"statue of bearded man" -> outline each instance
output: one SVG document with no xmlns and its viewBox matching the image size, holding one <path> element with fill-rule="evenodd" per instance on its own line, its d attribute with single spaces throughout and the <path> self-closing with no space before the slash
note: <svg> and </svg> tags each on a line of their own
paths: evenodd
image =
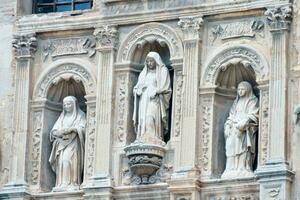
<svg viewBox="0 0 300 200">
<path fill-rule="evenodd" d="M 168 132 L 168 112 L 171 94 L 171 85 L 169 72 L 167 68 L 163 62 L 159 54 L 155 52 L 150 52 L 146 57 L 145 66 L 139 76 L 138 81 L 133 90 L 134 96 L 134 108 L 133 119 L 135 130 L 137 134 L 137 141 L 155 144 L 163 144 L 163 138 L 164 134 Z"/>
<path fill-rule="evenodd" d="M 225 141 L 226 157 L 226 166 L 225 170 L 222 175 L 222 178 L 233 178 L 240 177 L 253 176 L 253 165 L 256 153 L 255 151 L 256 147 L 256 141 L 258 126 L 258 112 L 259 114 L 258 98 L 254 95 L 252 87 L 250 83 L 243 81 L 238 86 L 237 96 L 232 106 L 228 117 L 225 123 L 224 130 Z"/>
</svg>

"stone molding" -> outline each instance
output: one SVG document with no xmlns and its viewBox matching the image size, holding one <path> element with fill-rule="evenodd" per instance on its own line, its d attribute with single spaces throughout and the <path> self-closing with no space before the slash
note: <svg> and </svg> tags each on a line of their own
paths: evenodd
<svg viewBox="0 0 300 200">
<path fill-rule="evenodd" d="M 130 60 L 135 49 L 140 47 L 147 42 L 151 42 L 156 41 L 162 45 L 168 45 L 170 52 L 170 59 L 182 58 L 183 54 L 183 49 L 181 40 L 174 30 L 170 27 L 166 25 L 161 23 L 157 23 L 153 22 L 154 23 L 150 23 L 144 24 L 139 26 L 129 33 L 125 40 L 121 44 L 118 52 L 117 59 L 118 63 L 122 63 L 130 61 Z"/>
<path fill-rule="evenodd" d="M 64 79 L 64 75 L 69 75 L 73 77 L 76 81 L 82 82 L 88 95 L 92 95 L 95 93 L 96 85 L 96 79 L 88 69 L 82 66 L 86 66 L 73 61 L 73 62 L 66 60 L 65 62 L 61 62 L 55 63 L 55 65 L 41 75 L 37 82 L 37 83 L 34 88 L 33 97 L 33 99 L 42 98 L 46 98 L 48 90 L 53 84 L 57 84 L 60 79 L 58 78 L 60 78 Z"/>
<path fill-rule="evenodd" d="M 241 59 L 241 62 L 245 62 L 245 66 L 252 67 L 255 72 L 257 77 L 257 81 L 261 81 L 267 79 L 269 74 L 269 66 L 264 57 L 259 51 L 249 46 L 243 45 L 234 45 L 229 47 L 224 48 L 213 56 L 208 63 L 204 69 L 205 69 L 204 73 L 203 73 L 201 82 L 205 85 L 212 86 L 214 85 L 218 75 L 221 70 L 226 70 L 225 64 L 231 61 L 232 59 L 237 58 Z"/>
<path fill-rule="evenodd" d="M 104 26 L 97 27 L 94 32 L 94 35 L 96 39 L 98 48 L 102 49 L 103 48 L 115 48 L 117 44 L 118 40 L 118 33 L 117 28 L 116 26 L 106 25 L 102 25 Z"/>
<path fill-rule="evenodd" d="M 268 8 L 266 12 L 265 10 L 265 14 L 267 21 L 271 28 L 271 31 L 285 30 L 289 30 L 289 27 L 291 23 L 292 17 L 292 8 L 290 5 L 286 5 L 284 6 L 277 6 L 272 8 Z"/>
<path fill-rule="evenodd" d="M 14 35 L 13 38 L 12 45 L 15 50 L 17 59 L 18 58 L 25 58 L 32 57 L 35 52 L 36 52 L 37 48 L 37 39 L 35 33 L 29 33 L 31 34 L 19 35 Z"/>
<path fill-rule="evenodd" d="M 186 17 L 180 17 L 179 19 L 178 25 L 182 30 L 183 31 L 185 40 L 188 39 L 198 39 L 201 29 L 201 28 L 203 24 L 203 20 L 202 16 L 190 16 Z"/>
</svg>

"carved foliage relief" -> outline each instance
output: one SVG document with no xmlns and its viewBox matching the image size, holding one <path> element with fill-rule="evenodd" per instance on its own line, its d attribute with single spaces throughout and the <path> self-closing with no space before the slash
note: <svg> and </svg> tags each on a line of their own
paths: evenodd
<svg viewBox="0 0 300 200">
<path fill-rule="evenodd" d="M 210 158 L 209 155 L 210 135 L 212 111 L 212 101 L 211 97 L 204 97 L 201 101 L 201 112 L 200 110 L 201 116 L 201 121 L 200 125 L 201 131 L 200 130 L 201 136 L 200 135 L 201 141 L 201 145 L 199 151 L 199 161 L 203 172 L 207 172 L 209 169 L 209 162 Z"/>
<path fill-rule="evenodd" d="M 32 184 L 36 184 L 38 183 L 39 175 L 40 161 L 41 147 L 41 143 L 42 125 L 42 112 L 40 111 L 38 111 L 33 113 L 33 123 L 32 142 L 33 147 L 32 152 L 32 162 L 31 160 L 32 167 L 31 180 Z"/>
<path fill-rule="evenodd" d="M 119 74 L 117 78 L 117 83 L 118 89 L 116 98 L 117 105 L 118 103 L 117 108 L 116 113 L 117 111 L 116 117 L 117 115 L 116 133 L 117 141 L 122 142 L 125 140 L 126 134 L 126 113 L 127 115 L 126 108 L 127 104 L 126 99 L 128 95 L 128 87 L 127 89 L 128 78 L 126 74 Z"/>
<path fill-rule="evenodd" d="M 261 107 L 260 116 L 260 124 L 259 128 L 260 128 L 259 132 L 261 140 L 260 143 L 260 158 L 261 158 L 260 162 L 261 165 L 265 164 L 268 158 L 268 153 L 269 137 L 269 133 L 268 128 L 269 128 L 268 124 L 269 112 L 269 93 L 267 89 L 266 90 L 262 90 L 261 94 L 262 94 L 260 98 L 261 98 L 261 104 L 260 102 Z"/>
<path fill-rule="evenodd" d="M 175 110 L 174 115 L 174 119 L 173 121 L 174 123 L 173 127 L 174 127 L 173 133 L 175 137 L 178 137 L 180 135 L 181 129 L 181 124 L 182 106 L 182 92 L 183 82 L 182 71 L 178 71 L 177 73 L 176 71 L 176 81 L 175 85 L 176 89 L 174 92 L 175 96 L 175 102 L 174 108 Z"/>
<path fill-rule="evenodd" d="M 95 107 L 89 107 L 87 120 L 87 134 L 86 139 L 87 137 L 87 142 L 86 149 L 87 147 L 86 162 L 86 178 L 93 176 L 94 172 L 94 166 L 95 154 L 95 150 L 96 128 L 96 116 Z"/>
</svg>

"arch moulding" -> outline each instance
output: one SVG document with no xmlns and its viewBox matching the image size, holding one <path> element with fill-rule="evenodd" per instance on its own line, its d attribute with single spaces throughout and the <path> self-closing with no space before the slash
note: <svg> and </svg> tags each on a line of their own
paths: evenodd
<svg viewBox="0 0 300 200">
<path fill-rule="evenodd" d="M 49 89 L 53 84 L 57 84 L 61 79 L 73 78 L 75 81 L 82 82 L 85 89 L 87 95 L 95 95 L 96 85 L 96 79 L 94 75 L 91 70 L 92 65 L 90 63 L 78 61 L 73 59 L 71 60 L 67 59 L 65 60 L 59 60 L 55 62 L 45 70 L 39 78 L 36 85 L 35 84 L 33 95 L 33 99 L 43 99 L 47 98 L 47 93 Z"/>
<path fill-rule="evenodd" d="M 234 63 L 240 62 L 246 67 L 252 67 L 255 73 L 258 82 L 260 81 L 264 81 L 268 79 L 269 71 L 269 66 L 267 61 L 263 55 L 256 49 L 252 47 L 245 45 L 233 45 L 235 46 L 226 47 L 215 53 L 205 66 L 205 70 L 202 77 L 202 85 L 209 86 L 214 86 L 217 78 L 220 71 L 224 71 L 229 64 Z"/>
<path fill-rule="evenodd" d="M 183 57 L 183 49 L 182 42 L 180 38 L 172 28 L 164 24 L 160 23 L 148 23 L 139 26 L 129 33 L 125 39 L 120 46 L 117 56 L 117 62 L 120 63 L 129 62 L 133 56 L 134 50 L 143 46 L 145 43 L 157 41 L 159 44 L 168 46 L 170 51 L 170 55 L 171 59 L 177 59 Z"/>
</svg>

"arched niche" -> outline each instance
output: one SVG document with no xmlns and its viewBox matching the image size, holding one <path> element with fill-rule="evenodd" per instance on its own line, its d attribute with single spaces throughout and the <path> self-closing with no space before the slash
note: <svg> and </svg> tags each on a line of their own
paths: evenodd
<svg viewBox="0 0 300 200">
<path fill-rule="evenodd" d="M 133 101 L 132 96 L 133 98 L 132 90 L 137 81 L 137 77 L 143 68 L 146 56 L 150 51 L 154 51 L 160 54 L 164 62 L 170 71 L 170 77 L 171 75 L 173 89 L 172 102 L 174 102 L 174 92 L 176 89 L 175 81 L 181 77 L 183 48 L 181 39 L 171 27 L 167 25 L 159 23 L 148 23 L 139 26 L 131 31 L 128 35 L 122 42 L 118 51 L 116 61 L 116 76 L 117 88 L 116 92 L 120 91 L 116 99 L 116 106 L 121 108 L 116 111 L 117 131 L 117 141 L 126 143 L 127 144 L 131 143 L 135 138 L 135 136 L 132 125 Z M 128 105 L 128 109 L 121 109 L 125 106 L 119 107 L 120 104 L 124 105 L 124 101 L 125 96 L 130 97 L 126 100 L 125 104 Z M 174 118 L 171 113 L 175 104 L 171 102 L 170 114 L 170 118 Z M 173 130 L 173 125 L 170 123 L 169 129 Z M 169 141 L 169 136 L 165 139 Z M 126 88 L 123 87 L 126 83 Z M 127 116 L 124 120 L 124 115 Z"/>
<path fill-rule="evenodd" d="M 91 113 L 95 113 L 95 96 L 94 94 L 96 83 L 94 75 L 90 69 L 93 66 L 86 62 L 84 66 L 82 62 L 60 61 L 55 62 L 44 71 L 39 78 L 35 86 L 33 93 L 33 99 L 31 105 L 31 115 L 32 139 L 30 147 L 31 164 L 31 178 L 30 182 L 37 191 L 51 191 L 55 183 L 55 175 L 52 170 L 48 161 L 52 146 L 49 139 L 49 134 L 54 124 L 62 111 L 62 101 L 64 97 L 71 95 L 77 97 L 80 106 L 87 116 L 87 127 L 85 139 L 85 162 L 93 159 L 89 159 L 86 157 L 95 157 L 91 153 L 93 149 L 88 148 L 91 130 L 94 129 L 94 125 L 90 122 L 96 120 L 90 118 Z M 89 167 L 85 167 L 84 180 L 87 178 Z M 85 166 L 94 166 L 90 163 L 85 163 Z"/>
<path fill-rule="evenodd" d="M 240 82 L 247 81 L 252 85 L 255 95 L 260 99 L 260 116 L 258 136 L 259 141 L 256 142 L 257 153 L 257 157 L 253 166 L 254 171 L 260 162 L 259 159 L 262 159 L 262 149 L 267 148 L 262 146 L 262 139 L 268 132 L 264 127 L 268 120 L 264 119 L 265 117 L 262 112 L 268 104 L 268 80 L 269 70 L 268 65 L 263 55 L 259 53 L 259 51 L 251 47 L 238 45 L 236 46 L 226 47 L 222 49 L 213 56 L 206 66 L 202 77 L 200 90 L 202 115 L 202 128 L 201 132 L 203 140 L 201 142 L 203 147 L 200 152 L 202 169 L 204 176 L 219 178 L 225 169 L 226 162 L 225 149 L 224 126 L 226 120 L 229 114 L 229 111 L 237 94 L 237 87 Z M 240 178 L 244 177 L 236 177 Z"/>
</svg>

